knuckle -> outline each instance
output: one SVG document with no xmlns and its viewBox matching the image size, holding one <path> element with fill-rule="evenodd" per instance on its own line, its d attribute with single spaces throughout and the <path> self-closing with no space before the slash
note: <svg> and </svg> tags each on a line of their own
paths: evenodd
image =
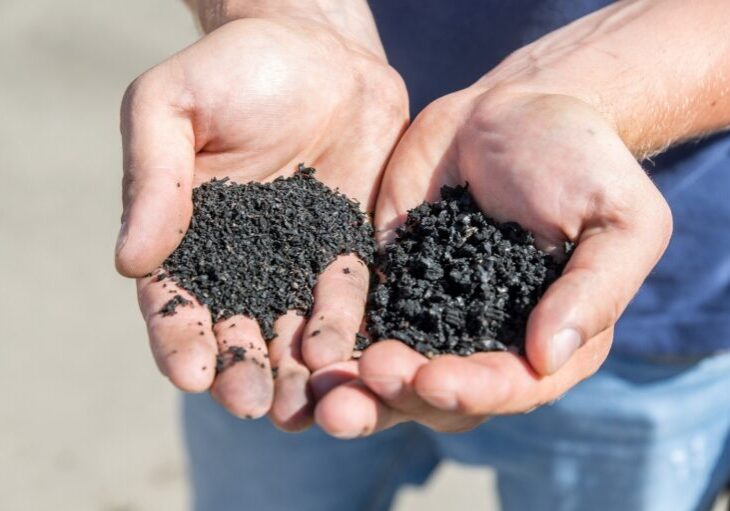
<svg viewBox="0 0 730 511">
<path fill-rule="evenodd" d="M 193 109 L 193 93 L 186 88 L 184 65 L 179 61 L 179 57 L 173 57 L 168 60 L 146 71 L 133 80 L 126 89 L 123 95 L 121 104 L 122 120 L 153 104 L 166 104 L 175 110 L 184 112 Z"/>
<path fill-rule="evenodd" d="M 459 91 L 439 98 L 428 105 L 417 118 L 418 122 L 428 125 L 439 125 L 446 119 L 450 119 L 456 116 L 461 115 L 467 102 L 463 91 Z"/>
<path fill-rule="evenodd" d="M 149 309 L 143 312 L 143 317 L 147 325 L 148 330 L 151 332 L 157 332 L 168 325 L 169 325 L 169 321 L 165 321 L 169 318 L 164 318 L 157 309 Z"/>
<path fill-rule="evenodd" d="M 672 212 L 668 203 L 661 194 L 657 191 L 658 198 L 654 203 L 654 210 L 653 215 L 658 232 L 662 235 L 663 239 L 666 243 L 671 236 L 673 229 L 673 217 Z"/>
<path fill-rule="evenodd" d="M 392 66 L 386 66 L 382 68 L 382 74 L 380 82 L 386 103 L 392 107 L 394 107 L 404 116 L 408 116 L 408 97 L 405 82 L 399 73 Z"/>
<path fill-rule="evenodd" d="M 585 204 L 584 218 L 593 219 L 599 226 L 610 225 L 620 229 L 630 229 L 635 223 L 637 218 L 640 218 L 639 210 L 641 206 L 642 202 L 637 200 L 639 195 L 634 193 L 615 193 L 603 186 L 598 186 L 586 197 Z"/>
<path fill-rule="evenodd" d="M 337 282 L 338 286 L 342 286 L 347 293 L 357 297 L 359 299 L 366 300 L 364 295 L 367 290 L 368 282 L 367 274 L 352 271 L 347 274 L 343 272 L 337 278 Z"/>
<path fill-rule="evenodd" d="M 572 272 L 575 285 L 576 292 L 580 292 L 583 287 L 580 282 L 591 282 L 595 288 L 605 290 L 600 300 L 587 299 L 582 301 L 586 311 L 586 317 L 589 318 L 590 330 L 584 333 L 590 337 L 612 326 L 618 319 L 623 311 L 625 304 L 617 287 L 607 280 L 608 276 L 589 268 L 577 268 Z"/>
<path fill-rule="evenodd" d="M 404 81 L 396 70 L 390 66 L 378 63 L 374 65 L 371 57 L 363 57 L 366 61 L 355 66 L 354 78 L 356 94 L 361 102 L 368 105 L 367 113 L 362 114 L 368 117 L 367 124 L 381 126 L 389 131 L 401 131 L 407 122 L 409 115 L 408 95 Z"/>
<path fill-rule="evenodd" d="M 129 112 L 133 110 L 138 102 L 147 95 L 148 91 L 152 90 L 157 79 L 155 75 L 155 68 L 154 68 L 141 74 L 130 83 L 123 94 L 122 103 L 122 108 L 123 112 Z"/>
<path fill-rule="evenodd" d="M 362 315 L 362 310 L 367 299 L 368 283 L 368 275 L 355 271 L 351 271 L 347 274 L 341 271 L 331 275 L 326 286 L 319 288 L 319 297 L 326 299 L 322 301 L 327 304 L 327 307 L 334 307 L 343 312 L 354 308 L 357 311 Z"/>
</svg>

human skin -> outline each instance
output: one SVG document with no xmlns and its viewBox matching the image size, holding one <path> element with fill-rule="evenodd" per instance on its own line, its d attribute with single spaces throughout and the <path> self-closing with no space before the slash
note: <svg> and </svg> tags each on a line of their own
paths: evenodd
<svg viewBox="0 0 730 511">
<path fill-rule="evenodd" d="M 160 371 L 176 386 L 187 392 L 209 392 L 232 413 L 241 417 L 258 417 L 268 413 L 273 422 L 285 430 L 299 430 L 310 424 L 313 405 L 308 387 L 310 371 L 350 357 L 364 310 L 368 276 L 364 265 L 353 264 L 353 256 L 339 257 L 320 277 L 315 288 L 312 323 L 290 312 L 274 325 L 279 336 L 266 345 L 254 320 L 238 316 L 212 325 L 210 313 L 195 301 L 191 307 L 178 307 L 175 316 L 163 317 L 158 312 L 176 290 L 189 299 L 193 297 L 170 282 L 144 276 L 156 270 L 182 239 L 192 213 L 191 190 L 214 177 L 230 177 L 237 182 L 266 181 L 292 173 L 300 162 L 318 168 L 317 179 L 359 201 L 369 211 L 373 210 L 380 177 L 389 156 L 408 120 L 407 94 L 399 75 L 388 66 L 366 3 L 354 0 L 345 2 L 197 2 L 192 5 L 208 35 L 137 78 L 125 93 L 121 114 L 124 160 L 122 225 L 116 251 L 116 266 L 123 275 L 136 278 L 140 307 L 147 325 L 151 348 Z M 245 360 L 215 375 L 216 355 L 231 345 L 252 346 L 264 368 Z M 278 377 L 273 380 L 270 367 L 278 367 Z M 319 331 L 315 342 L 310 335 L 315 329 Z"/>
<path fill-rule="evenodd" d="M 723 0 L 692 1 L 668 0 L 619 2 L 563 28 L 516 52 L 473 86 L 442 98 L 427 107 L 408 129 L 390 160 L 379 193 L 375 219 L 383 242 L 392 238 L 393 228 L 403 222 L 406 212 L 425 200 L 436 199 L 440 185 L 469 183 L 470 190 L 484 211 L 498 219 L 516 221 L 535 233 L 544 248 L 555 248 L 568 239 L 578 244 L 562 276 L 550 287 L 529 318 L 526 337 L 526 358 L 510 353 L 481 353 L 466 357 L 448 355 L 429 360 L 396 340 L 384 340 L 367 349 L 358 363 L 339 363 L 313 374 L 312 386 L 319 401 L 315 413 L 317 422 L 329 433 L 342 438 L 364 436 L 410 419 L 442 432 L 468 430 L 493 415 L 522 413 L 555 399 L 598 369 L 610 350 L 614 324 L 666 247 L 671 233 L 671 214 L 664 199 L 636 161 L 675 142 L 720 130 L 730 125 L 730 3 Z"/>
</svg>

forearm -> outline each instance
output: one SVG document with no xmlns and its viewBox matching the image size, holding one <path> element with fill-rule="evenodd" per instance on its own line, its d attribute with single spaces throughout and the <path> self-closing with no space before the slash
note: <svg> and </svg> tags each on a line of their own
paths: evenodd
<svg viewBox="0 0 730 511">
<path fill-rule="evenodd" d="M 477 88 L 491 89 L 503 85 L 505 89 L 542 93 L 563 94 L 579 98 L 599 110 L 613 124 L 628 147 L 641 158 L 678 141 L 721 130 L 730 126 L 730 5 L 727 0 L 638 0 L 619 2 L 581 19 L 550 34 L 516 52 L 476 84 Z"/>
<path fill-rule="evenodd" d="M 370 10 L 366 0 L 184 0 L 196 15 L 204 31 L 209 32 L 232 20 L 246 18 L 298 18 L 321 23 L 328 25 L 343 37 L 360 45 L 379 56 L 384 57 L 384 51 Z"/>
</svg>

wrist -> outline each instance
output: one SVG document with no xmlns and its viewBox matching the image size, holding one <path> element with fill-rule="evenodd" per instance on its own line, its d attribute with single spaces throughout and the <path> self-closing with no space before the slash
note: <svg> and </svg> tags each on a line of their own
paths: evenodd
<svg viewBox="0 0 730 511">
<path fill-rule="evenodd" d="M 722 130 L 730 126 L 730 46 L 724 43 L 730 8 L 721 0 L 707 0 L 692 6 L 681 0 L 668 0 L 661 2 L 617 2 L 546 35 L 512 54 L 475 84 L 485 90 L 501 87 L 530 93 L 569 96 L 589 105 L 603 116 L 635 156 L 642 158 L 657 152 L 676 142 Z M 683 19 L 678 26 L 673 19 Z"/>
<path fill-rule="evenodd" d="M 203 31 L 208 33 L 231 21 L 249 18 L 260 18 L 298 21 L 311 26 L 318 25 L 333 31 L 341 38 L 378 57 L 385 59 L 385 54 L 371 13 L 365 0 L 185 0 L 195 15 Z"/>
</svg>

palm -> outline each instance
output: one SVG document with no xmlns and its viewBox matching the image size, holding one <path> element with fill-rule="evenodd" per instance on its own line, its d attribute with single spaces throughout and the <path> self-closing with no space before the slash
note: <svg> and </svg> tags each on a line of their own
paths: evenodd
<svg viewBox="0 0 730 511">
<path fill-rule="evenodd" d="M 197 182 L 227 175 L 239 181 L 268 179 L 291 172 L 299 161 L 321 168 L 318 177 L 332 186 L 338 186 L 368 205 L 372 205 L 377 181 L 387 158 L 407 119 L 404 91 L 396 74 L 380 58 L 349 47 L 328 30 L 314 25 L 310 27 L 252 20 L 241 20 L 228 24 L 181 53 L 176 63 L 185 70 L 185 87 L 202 100 L 197 107 L 195 129 L 195 175 Z"/>
<path fill-rule="evenodd" d="M 190 188 L 214 177 L 229 177 L 238 182 L 269 180 L 292 173 L 300 161 L 318 168 L 317 178 L 372 209 L 381 171 L 407 120 L 407 100 L 400 79 L 384 60 L 344 40 L 318 24 L 241 20 L 223 26 L 140 79 L 126 97 L 123 121 L 127 167 L 132 178 L 127 182 L 128 222 L 137 222 L 142 229 L 156 223 L 164 227 L 138 251 L 133 269 L 124 267 L 130 257 L 118 256 L 122 272 L 138 276 L 159 264 L 178 244 L 191 213 Z M 156 359 L 163 373 L 184 390 L 198 391 L 210 388 L 213 395 L 237 416 L 259 416 L 272 406 L 272 419 L 285 428 L 296 429 L 306 424 L 310 403 L 307 388 L 309 371 L 349 357 L 363 312 L 368 279 L 367 271 L 344 255 L 322 274 L 315 289 L 313 318 L 326 317 L 313 326 L 291 313 L 276 322 L 278 337 L 267 346 L 253 320 L 237 316 L 213 326 L 204 307 L 182 308 L 170 319 L 155 313 L 169 298 L 170 284 L 140 278 L 138 290 Z M 235 345 L 254 347 L 256 363 L 237 364 L 214 378 L 215 355 Z M 148 128 L 142 116 L 160 94 L 167 95 L 168 105 L 176 115 L 163 130 L 158 124 Z M 134 174 L 151 159 L 168 161 L 157 170 L 157 183 L 145 202 L 144 180 Z M 136 140 L 143 137 L 157 140 L 158 145 L 149 150 L 132 153 Z M 320 330 L 316 343 L 308 341 L 311 330 Z M 274 382 L 268 366 L 277 367 L 279 378 Z"/>
<path fill-rule="evenodd" d="M 357 368 L 348 368 L 353 378 L 358 375 L 375 394 L 370 396 L 343 385 L 325 397 L 316 412 L 325 428 L 336 431 L 353 420 L 345 417 L 358 402 L 366 424 L 357 424 L 358 432 L 381 428 L 400 420 L 414 419 L 436 428 L 454 430 L 475 425 L 489 414 L 521 412 L 556 398 L 598 368 L 609 350 L 614 321 L 667 244 L 669 225 L 666 204 L 617 135 L 598 114 L 577 101 L 558 97 L 497 98 L 486 95 L 465 98 L 469 90 L 440 99 L 421 114 L 405 134 L 385 172 L 375 217 L 385 242 L 392 237 L 393 228 L 402 223 L 407 211 L 423 201 L 437 199 L 440 186 L 469 183 L 471 193 L 486 213 L 500 220 L 516 221 L 535 233 L 544 249 L 559 248 L 566 239 L 579 243 L 562 277 L 551 287 L 529 319 L 526 343 L 528 360 L 510 353 L 481 353 L 465 358 L 445 356 L 429 361 L 395 340 L 378 343 L 366 351 Z M 575 325 L 588 341 L 559 371 L 549 343 L 567 325 Z"/>
</svg>

